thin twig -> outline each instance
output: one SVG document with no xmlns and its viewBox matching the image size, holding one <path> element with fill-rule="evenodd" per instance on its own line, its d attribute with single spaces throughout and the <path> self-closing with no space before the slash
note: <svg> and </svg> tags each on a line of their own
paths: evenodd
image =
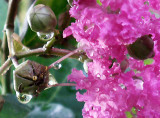
<svg viewBox="0 0 160 118">
<path fill-rule="evenodd" d="M 12 40 L 11 36 L 14 31 L 14 22 L 18 7 L 19 0 L 10 0 L 9 3 L 8 11 L 7 16 L 6 22 L 5 29 L 7 35 L 7 39 L 9 51 L 9 52 L 11 55 L 13 51 Z"/>
<path fill-rule="evenodd" d="M 48 52 L 52 47 L 52 46 L 56 40 L 55 37 L 54 38 L 49 41 L 48 41 L 46 45 L 44 45 L 44 48 L 46 48 L 46 52 Z"/>
<path fill-rule="evenodd" d="M 48 85 L 47 89 L 48 88 L 60 86 L 76 86 L 76 84 L 74 83 L 58 83 L 60 84 Z"/>
<path fill-rule="evenodd" d="M 17 68 L 19 64 L 18 65 L 18 61 L 16 57 L 17 56 L 12 56 L 14 57 L 11 57 L 12 62 L 15 68 Z"/>
<path fill-rule="evenodd" d="M 16 55 L 15 55 L 17 59 L 21 59 L 22 58 L 31 56 L 36 55 L 46 54 L 45 53 L 46 49 L 42 48 L 37 48 L 39 49 L 35 49 L 20 53 Z M 52 48 L 47 55 L 63 56 L 64 56 L 72 52 L 73 51 L 66 50 L 64 49 Z M 6 72 L 4 71 L 9 68 L 12 63 L 11 59 L 9 57 L 6 62 L 0 67 L 0 75 L 4 73 L 2 72 Z M 76 53 L 75 53 L 69 57 L 67 58 L 73 58 L 78 59 L 81 55 L 85 56 L 86 60 L 87 58 L 88 57 L 84 54 L 86 53 L 78 52 Z"/>
<path fill-rule="evenodd" d="M 76 53 L 78 53 L 76 52 L 80 49 L 79 48 L 69 53 L 58 60 L 51 64 L 48 68 L 49 69 L 50 69 L 55 66 L 55 64 L 59 63 L 65 59 Z"/>
<path fill-rule="evenodd" d="M 19 0 L 10 0 L 9 3 L 8 7 L 8 11 L 6 21 L 4 28 L 4 34 L 3 38 L 2 49 L 3 51 L 1 55 L 2 59 L 2 63 L 4 63 L 2 67 L 1 66 L 0 71 L 4 72 L 7 71 L 12 63 L 10 59 L 6 59 L 8 58 L 8 49 L 9 47 L 10 54 L 12 51 L 11 47 L 12 48 L 11 34 L 13 33 L 14 29 L 14 20 L 17 12 Z M 10 81 L 10 77 L 11 71 L 9 71 L 4 75 L 3 76 L 2 82 L 3 92 L 2 91 L 3 94 L 10 93 L 11 93 Z M 7 41 L 8 39 L 8 46 L 7 45 Z M 7 34 L 7 38 L 6 37 Z"/>
</svg>

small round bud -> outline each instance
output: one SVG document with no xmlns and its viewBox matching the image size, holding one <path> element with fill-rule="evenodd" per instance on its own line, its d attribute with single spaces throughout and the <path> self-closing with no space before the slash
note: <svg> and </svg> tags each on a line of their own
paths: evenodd
<svg viewBox="0 0 160 118">
<path fill-rule="evenodd" d="M 29 13 L 27 17 L 27 18 L 29 25 L 33 31 L 38 32 L 44 33 L 48 33 L 53 32 L 54 28 L 56 27 L 57 23 L 56 17 L 54 13 L 49 7 L 42 4 L 41 4 L 34 6 L 29 12 Z"/>
<path fill-rule="evenodd" d="M 142 36 L 139 38 L 133 43 L 127 46 L 128 54 L 135 59 L 142 60 L 149 58 L 155 57 L 154 56 L 154 42 L 151 37 L 151 35 L 146 35 Z"/>
</svg>

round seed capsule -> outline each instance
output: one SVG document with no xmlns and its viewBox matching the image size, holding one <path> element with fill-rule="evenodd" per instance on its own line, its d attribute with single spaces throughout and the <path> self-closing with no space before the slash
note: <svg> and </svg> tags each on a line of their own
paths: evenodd
<svg viewBox="0 0 160 118">
<path fill-rule="evenodd" d="M 49 7 L 42 4 L 41 4 L 34 6 L 29 12 L 27 18 L 29 25 L 32 30 L 36 32 L 44 33 L 48 33 L 53 32 L 54 28 L 56 27 L 57 23 L 56 17 L 54 13 Z"/>
</svg>

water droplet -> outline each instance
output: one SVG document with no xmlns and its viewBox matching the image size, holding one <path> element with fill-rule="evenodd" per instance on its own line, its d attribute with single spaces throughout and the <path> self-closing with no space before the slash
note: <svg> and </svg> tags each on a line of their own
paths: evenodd
<svg viewBox="0 0 160 118">
<path fill-rule="evenodd" d="M 53 38 L 54 34 L 54 32 L 48 33 L 49 34 L 37 32 L 38 37 L 42 40 L 45 41 L 51 40 Z"/>
<path fill-rule="evenodd" d="M 113 88 L 114 91 L 117 91 L 117 88 Z"/>
<path fill-rule="evenodd" d="M 83 57 L 81 56 L 79 56 L 78 60 L 81 61 L 83 60 Z"/>
<path fill-rule="evenodd" d="M 58 84 L 56 80 L 52 74 L 49 74 L 49 83 L 47 84 L 52 85 Z"/>
<path fill-rule="evenodd" d="M 55 63 L 57 64 L 54 64 L 53 68 L 57 70 L 61 68 L 62 66 L 63 65 L 59 63 Z"/>
<path fill-rule="evenodd" d="M 143 90 L 143 83 L 145 83 L 141 80 L 137 79 L 134 80 L 135 86 L 136 88 L 140 90 Z"/>
<path fill-rule="evenodd" d="M 99 78 L 102 76 L 98 73 L 97 76 Z"/>
<path fill-rule="evenodd" d="M 120 86 L 122 89 L 126 89 L 126 86 L 124 84 L 120 84 Z"/>
<path fill-rule="evenodd" d="M 95 91 L 98 92 L 99 92 L 99 88 L 96 88 Z"/>
<path fill-rule="evenodd" d="M 29 103 L 32 98 L 32 95 L 19 93 L 20 92 L 16 92 L 16 95 L 18 99 L 18 101 L 24 104 L 28 103 L 28 101 Z"/>
</svg>

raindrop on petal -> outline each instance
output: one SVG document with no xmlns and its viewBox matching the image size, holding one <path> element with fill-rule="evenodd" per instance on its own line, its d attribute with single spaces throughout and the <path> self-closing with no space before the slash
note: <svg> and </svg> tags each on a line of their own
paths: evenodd
<svg viewBox="0 0 160 118">
<path fill-rule="evenodd" d="M 96 88 L 95 91 L 98 92 L 99 92 L 99 88 Z"/>
<path fill-rule="evenodd" d="M 43 33 L 37 32 L 38 37 L 42 40 L 45 41 L 51 40 L 53 38 L 54 34 L 54 32 L 49 33 L 45 34 L 47 33 Z"/>
<path fill-rule="evenodd" d="M 97 76 L 99 78 L 102 76 L 98 73 Z"/>
</svg>

